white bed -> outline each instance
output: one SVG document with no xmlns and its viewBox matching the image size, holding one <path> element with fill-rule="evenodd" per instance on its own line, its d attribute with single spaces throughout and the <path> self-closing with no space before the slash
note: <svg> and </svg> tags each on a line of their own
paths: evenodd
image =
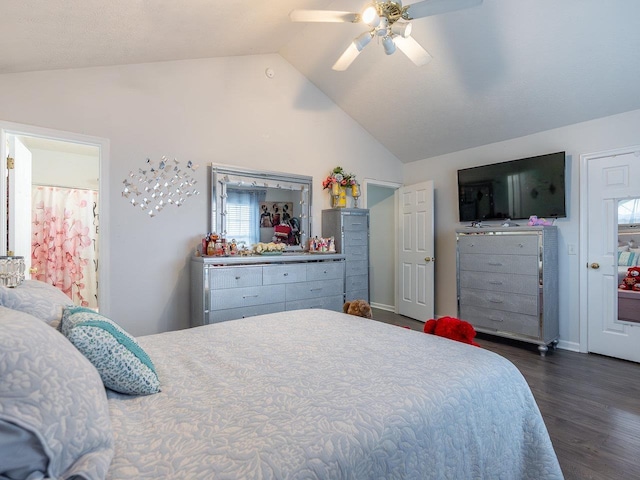
<svg viewBox="0 0 640 480">
<path fill-rule="evenodd" d="M 107 391 L 112 437 L 106 438 L 101 448 L 110 461 L 93 471 L 66 469 L 85 478 L 102 478 L 115 479 L 299 479 L 303 478 L 332 479 L 406 478 L 425 479 L 560 479 L 562 473 L 536 402 L 520 372 L 505 358 L 476 347 L 374 321 L 325 310 L 305 310 L 272 314 L 136 339 L 155 364 L 162 392 L 150 395 L 133 396 Z M 5 324 L 19 330 L 16 319 Z M 0 330 L 0 347 L 7 342 Z M 0 407 L 0 419 L 9 411 Z"/>
</svg>

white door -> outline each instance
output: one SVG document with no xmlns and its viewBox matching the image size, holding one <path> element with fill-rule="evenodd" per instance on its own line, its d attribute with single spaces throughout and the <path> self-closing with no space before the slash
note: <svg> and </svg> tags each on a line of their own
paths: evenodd
<svg viewBox="0 0 640 480">
<path fill-rule="evenodd" d="M 582 171 L 586 173 L 586 189 L 584 182 L 581 196 L 583 201 L 582 213 L 586 235 L 582 237 L 586 242 L 585 254 L 582 258 L 582 268 L 586 269 L 586 303 L 587 333 L 587 349 L 591 352 L 633 361 L 640 362 L 640 323 L 618 320 L 618 234 L 618 202 L 626 198 L 640 197 L 640 146 L 638 147 L 582 156 Z M 640 298 L 638 298 L 638 309 L 640 312 Z"/>
<path fill-rule="evenodd" d="M 31 202 L 32 168 L 32 154 L 16 136 L 8 136 L 8 147 L 9 155 L 13 160 L 12 164 L 8 171 L 8 217 L 9 221 L 8 230 L 8 243 L 7 250 L 18 256 L 23 256 L 27 275 L 31 266 L 31 219 L 32 215 Z"/>
<path fill-rule="evenodd" d="M 433 318 L 434 312 L 434 264 L 433 215 L 434 202 L 433 181 L 401 187 L 396 193 L 398 201 L 398 221 L 397 242 L 398 248 L 397 271 L 396 309 L 399 314 L 422 321 Z"/>
</svg>

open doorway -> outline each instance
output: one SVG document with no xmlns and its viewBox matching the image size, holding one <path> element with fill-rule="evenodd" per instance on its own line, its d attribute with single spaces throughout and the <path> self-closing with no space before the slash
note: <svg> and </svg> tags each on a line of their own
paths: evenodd
<svg viewBox="0 0 640 480">
<path fill-rule="evenodd" d="M 395 304 L 396 240 L 397 210 L 395 202 L 395 192 L 402 184 L 365 179 L 363 183 L 362 201 L 364 208 L 368 208 L 370 212 L 370 226 L 369 230 L 370 244 L 370 303 L 372 307 L 393 312 L 395 311 Z"/>
<path fill-rule="evenodd" d="M 1 214 L 6 217 L 2 223 L 2 253 L 24 257 L 27 268 L 26 278 L 46 282 L 58 288 L 71 298 L 76 305 L 103 309 L 100 261 L 103 245 L 100 217 L 103 212 L 101 189 L 101 162 L 106 141 L 60 132 L 44 132 L 36 128 L 2 128 L 2 172 L 2 197 L 6 202 Z"/>
</svg>

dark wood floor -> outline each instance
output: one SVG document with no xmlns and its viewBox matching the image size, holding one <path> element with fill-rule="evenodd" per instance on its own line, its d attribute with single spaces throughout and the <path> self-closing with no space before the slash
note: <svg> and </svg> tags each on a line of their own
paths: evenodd
<svg viewBox="0 0 640 480">
<path fill-rule="evenodd" d="M 477 341 L 482 347 L 501 355 L 516 365 L 527 381 L 540 408 L 566 479 L 631 480 L 640 478 L 640 365 L 599 355 L 575 353 L 559 349 L 549 352 L 545 358 L 539 356 L 537 346 L 486 335 L 478 334 Z M 421 332 L 424 324 L 415 320 L 378 309 L 373 309 L 374 320 L 408 327 Z"/>
</svg>

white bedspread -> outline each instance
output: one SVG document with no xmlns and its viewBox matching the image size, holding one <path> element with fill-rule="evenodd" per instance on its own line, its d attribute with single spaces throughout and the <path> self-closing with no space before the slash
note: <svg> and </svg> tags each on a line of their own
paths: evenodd
<svg viewBox="0 0 640 480">
<path fill-rule="evenodd" d="M 163 392 L 151 396 L 131 397 L 110 392 L 108 396 L 117 449 L 107 478 L 116 479 L 372 479 L 411 478 L 420 479 L 554 479 L 563 477 L 539 410 L 523 377 L 508 360 L 485 350 L 403 328 L 325 310 L 306 310 L 273 314 L 138 338 L 156 365 Z"/>
</svg>

